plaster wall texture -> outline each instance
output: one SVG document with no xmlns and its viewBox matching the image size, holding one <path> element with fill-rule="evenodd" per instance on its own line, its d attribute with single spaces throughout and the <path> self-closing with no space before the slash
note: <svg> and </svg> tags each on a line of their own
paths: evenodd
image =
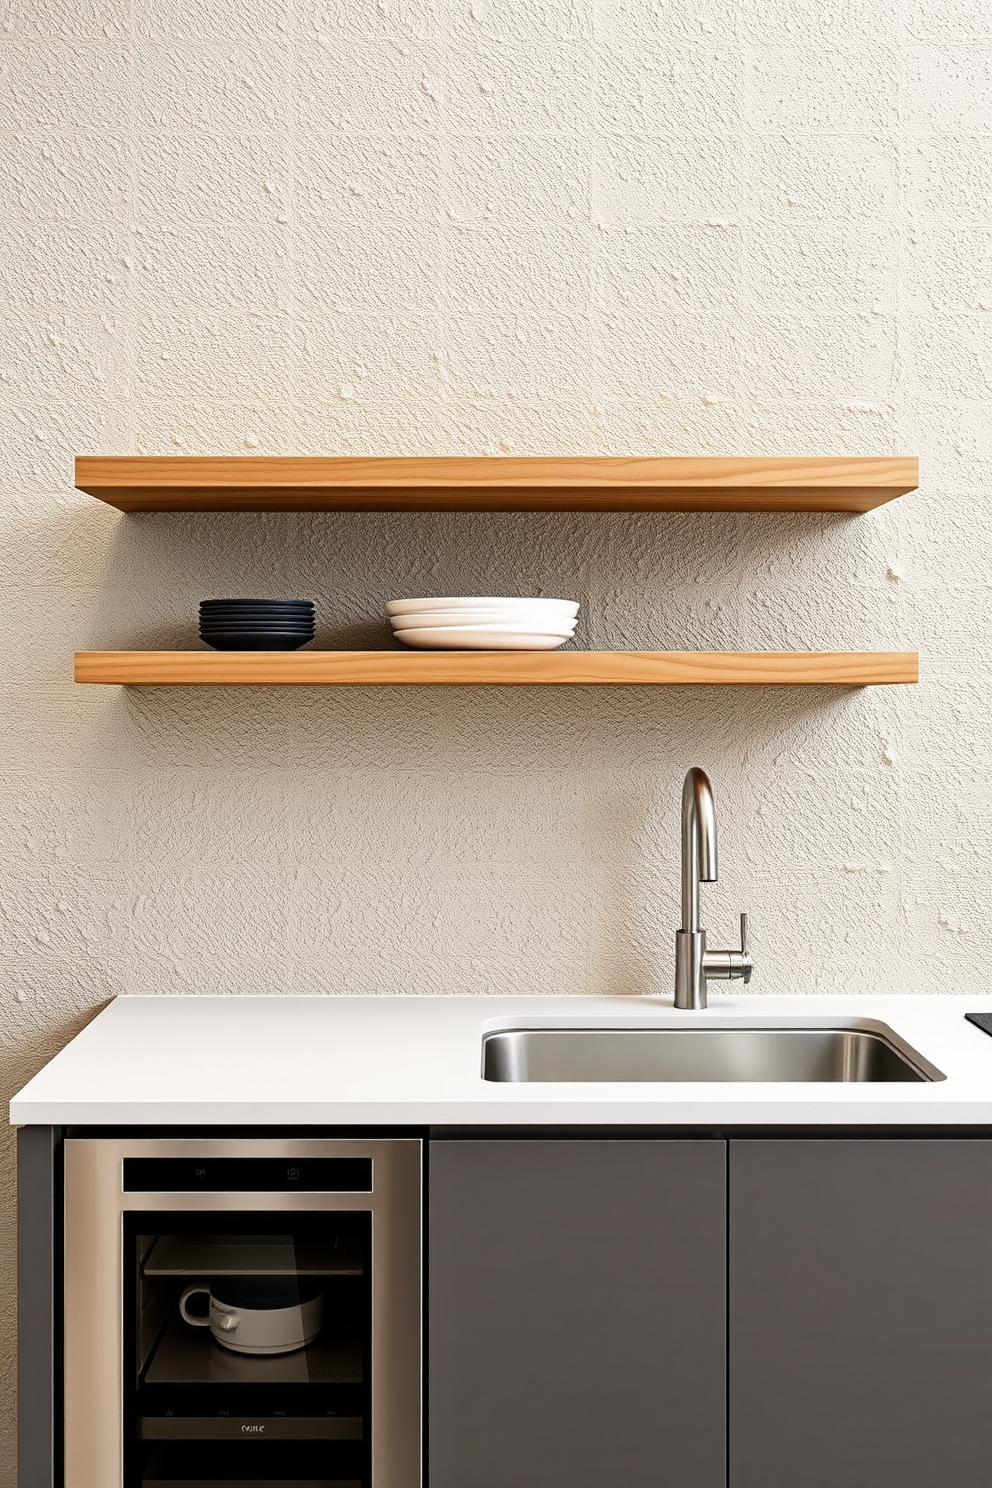
<svg viewBox="0 0 992 1488">
<path fill-rule="evenodd" d="M 4 1094 L 21 1084 L 113 993 L 667 992 L 677 916 L 678 799 L 683 770 L 697 762 L 712 772 L 722 830 L 722 881 L 705 892 L 705 922 L 721 940 L 748 908 L 761 991 L 984 991 L 990 955 L 989 484 L 992 456 L 992 7 L 975 0 L 68 0 L 0 0 L 0 299 L 0 588 L 4 640 L 0 687 L 0 1005 Z M 123 690 L 73 688 L 73 648 L 189 644 L 200 596 L 239 593 L 314 596 L 324 646 L 387 645 L 382 601 L 402 593 L 559 593 L 584 603 L 579 644 L 601 647 L 920 648 L 923 685 L 893 690 Z M 240 453 L 920 453 L 922 491 L 863 519 L 774 516 L 152 516 L 126 519 L 71 489 L 75 452 Z M 0 1226 L 0 1338 L 11 1338 L 13 1191 L 6 1142 Z M 0 1436 L 0 1488 L 14 1484 L 9 1409 Z M 0 1349 L 0 1401 L 13 1405 L 12 1352 Z"/>
</svg>

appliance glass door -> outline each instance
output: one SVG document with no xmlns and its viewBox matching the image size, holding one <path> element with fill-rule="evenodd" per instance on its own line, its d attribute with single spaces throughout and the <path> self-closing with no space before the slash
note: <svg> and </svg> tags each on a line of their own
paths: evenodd
<svg viewBox="0 0 992 1488">
<path fill-rule="evenodd" d="M 135 1212 L 124 1215 L 124 1479 L 129 1488 L 205 1488 L 205 1484 L 260 1488 L 367 1488 L 371 1481 L 372 1218 L 370 1213 Z"/>
</svg>

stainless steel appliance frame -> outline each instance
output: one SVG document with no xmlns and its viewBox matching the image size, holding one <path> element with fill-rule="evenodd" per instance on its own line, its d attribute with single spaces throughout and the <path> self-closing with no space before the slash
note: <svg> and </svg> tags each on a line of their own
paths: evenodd
<svg viewBox="0 0 992 1488">
<path fill-rule="evenodd" d="M 123 1488 L 124 1339 L 123 1334 L 123 1215 L 130 1211 L 306 1213 L 372 1212 L 372 1469 L 375 1488 L 421 1488 L 422 1142 L 417 1138 L 363 1140 L 234 1138 L 201 1140 L 191 1139 L 67 1139 L 64 1145 L 64 1312 L 65 1488 Z M 369 1158 L 373 1166 L 372 1192 L 123 1192 L 124 1158 Z"/>
</svg>

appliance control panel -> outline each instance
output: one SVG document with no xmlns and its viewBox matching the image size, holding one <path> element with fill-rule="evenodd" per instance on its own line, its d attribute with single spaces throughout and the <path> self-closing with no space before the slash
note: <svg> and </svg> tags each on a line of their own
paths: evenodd
<svg viewBox="0 0 992 1488">
<path fill-rule="evenodd" d="M 313 1193 L 372 1193 L 372 1158 L 319 1158 L 293 1157 L 289 1159 L 265 1157 L 225 1158 L 125 1157 L 122 1164 L 123 1192 L 171 1192 L 279 1193 L 295 1191 Z"/>
</svg>

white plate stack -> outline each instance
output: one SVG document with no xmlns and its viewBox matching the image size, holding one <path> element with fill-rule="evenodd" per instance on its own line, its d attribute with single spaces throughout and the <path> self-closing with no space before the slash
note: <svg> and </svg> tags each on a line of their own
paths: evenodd
<svg viewBox="0 0 992 1488">
<path fill-rule="evenodd" d="M 538 650 L 556 649 L 573 636 L 579 603 L 557 599 L 465 596 L 404 599 L 387 602 L 386 608 L 395 637 L 407 645 L 421 649 Z"/>
</svg>

